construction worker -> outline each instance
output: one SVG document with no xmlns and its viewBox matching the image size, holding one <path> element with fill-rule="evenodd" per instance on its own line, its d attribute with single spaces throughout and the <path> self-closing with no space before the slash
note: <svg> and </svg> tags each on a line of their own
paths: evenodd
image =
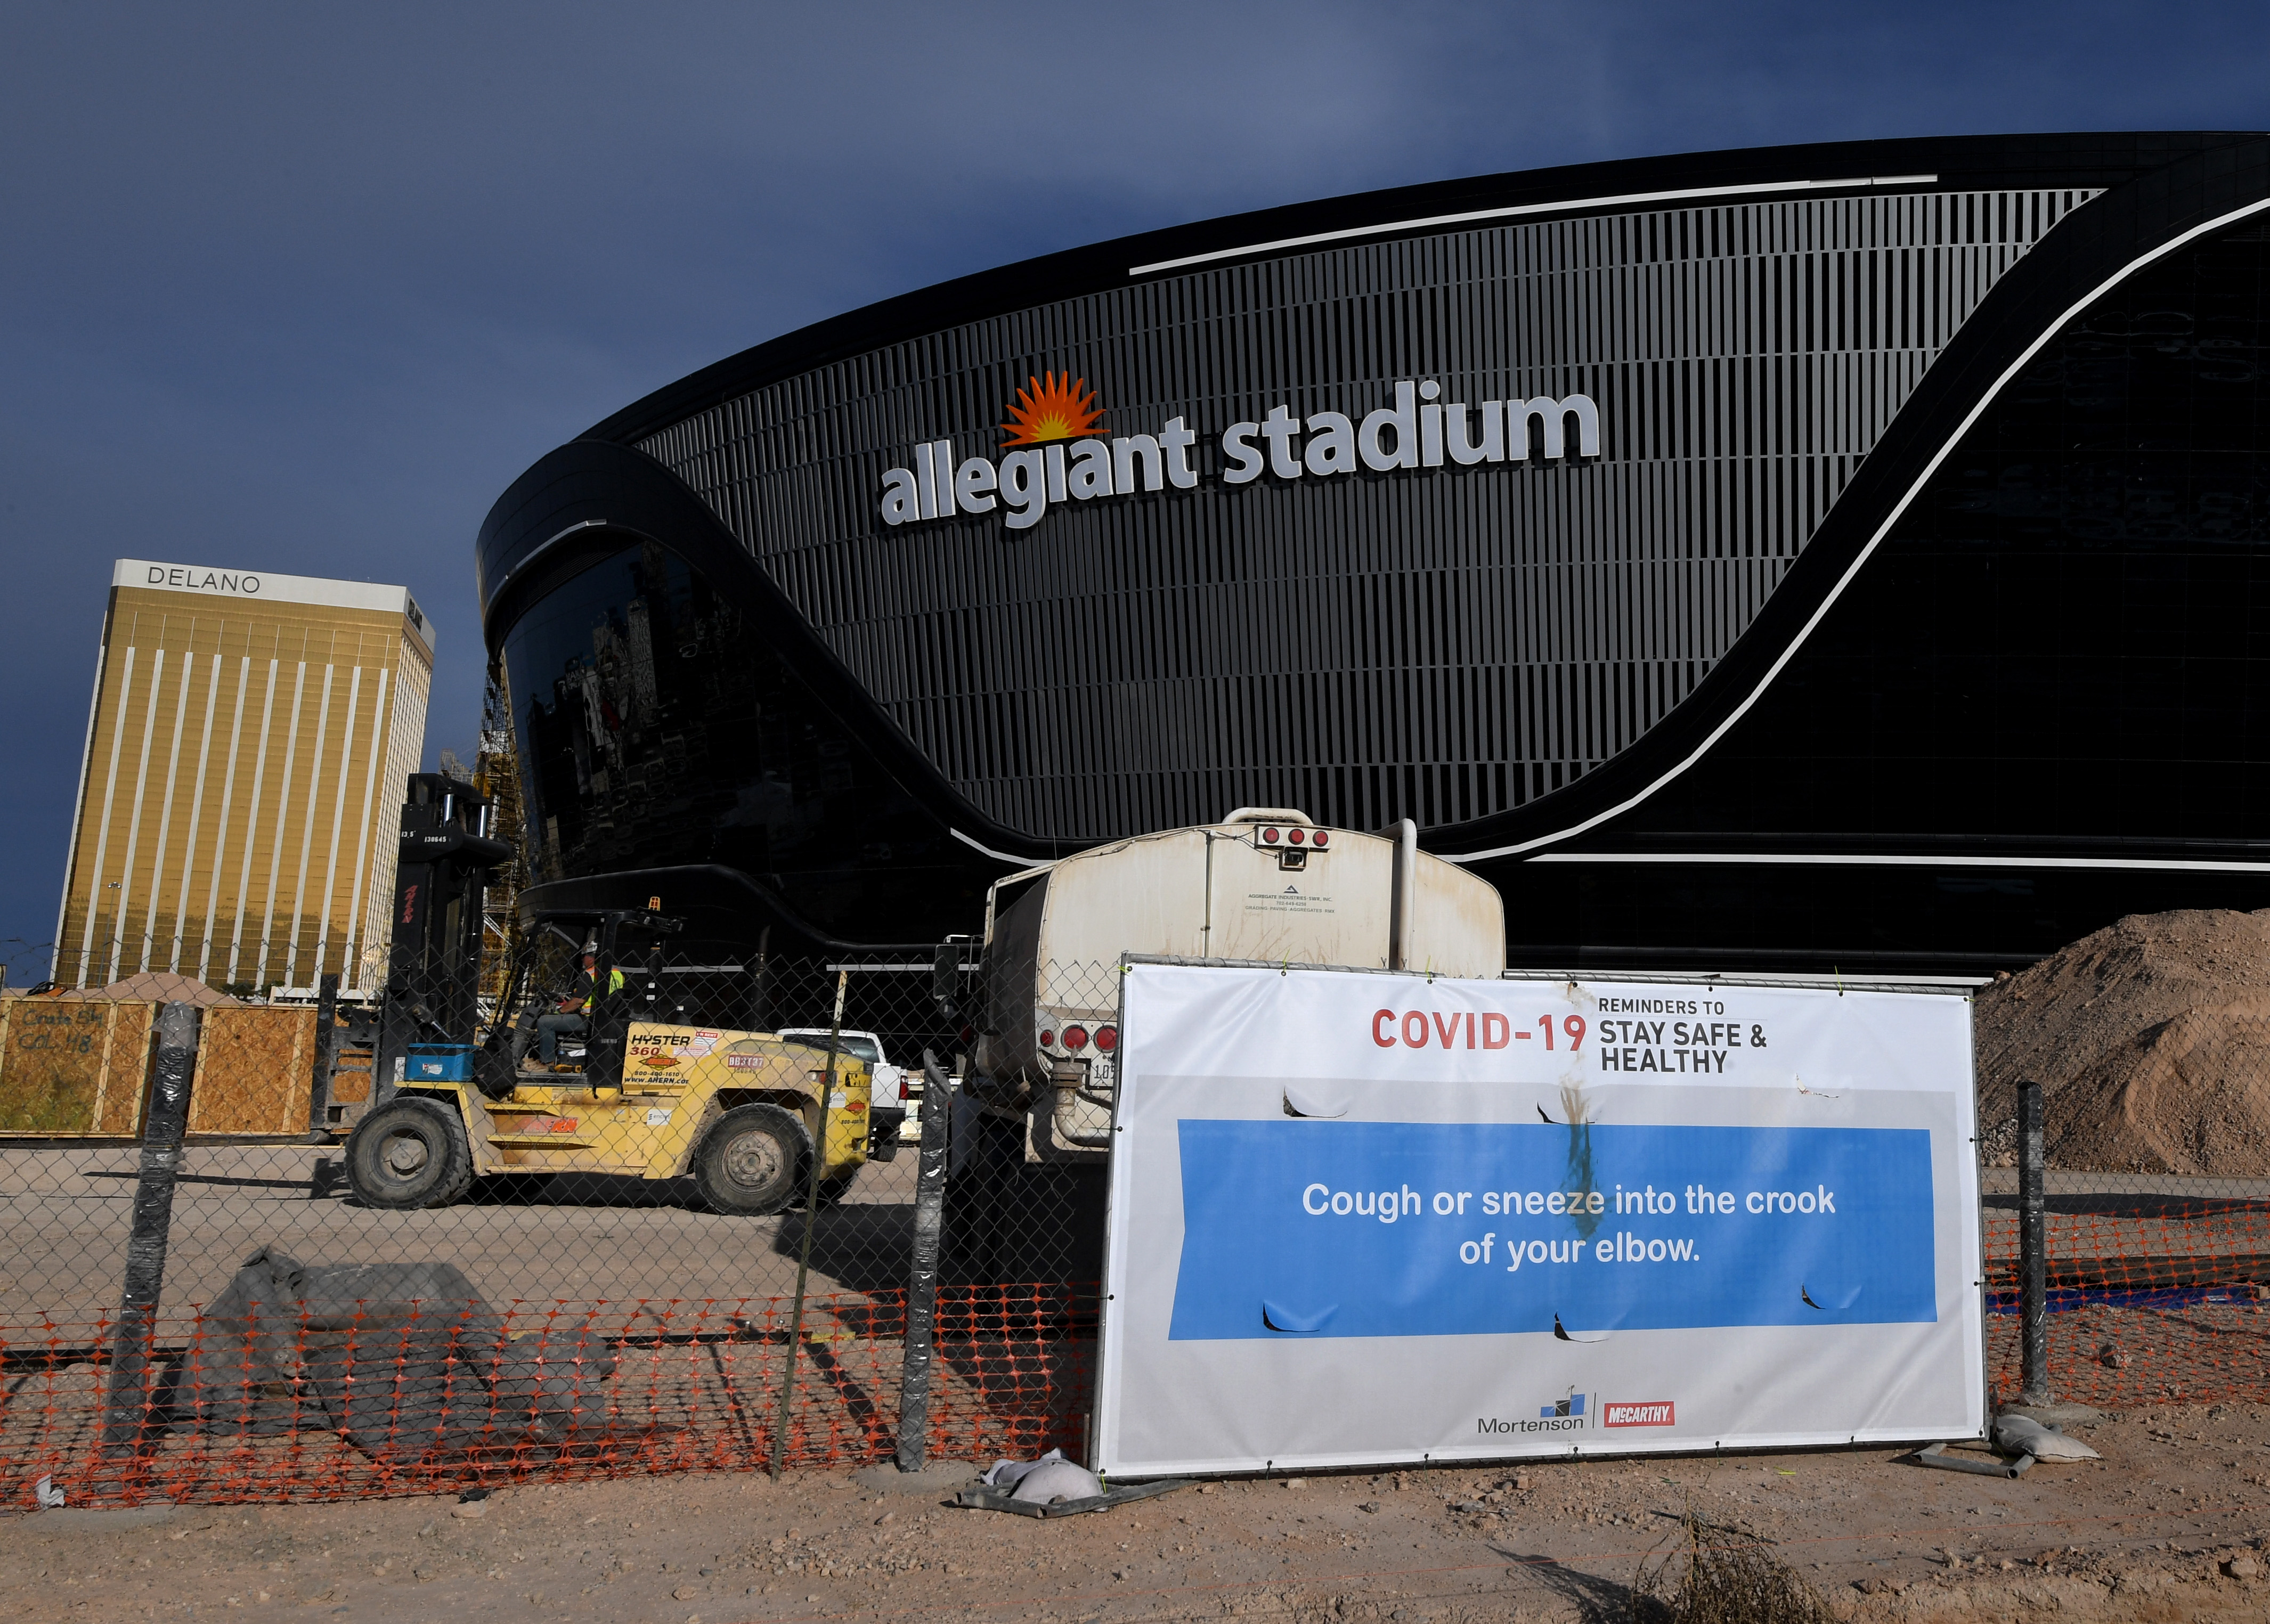
<svg viewBox="0 0 2270 1624">
<path fill-rule="evenodd" d="M 543 1015 L 538 1020 L 540 1060 L 546 1065 L 557 1064 L 559 1037 L 563 1033 L 582 1035 L 588 1032 L 590 1019 L 598 991 L 595 950 L 588 947 L 582 955 L 580 990 L 562 997 L 555 1012 Z M 621 990 L 625 978 L 619 968 L 610 970 L 608 990 L 611 994 Z"/>
</svg>

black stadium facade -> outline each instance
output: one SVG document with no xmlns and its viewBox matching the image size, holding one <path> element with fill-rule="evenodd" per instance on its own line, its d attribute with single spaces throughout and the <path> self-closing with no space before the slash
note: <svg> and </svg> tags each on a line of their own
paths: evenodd
<svg viewBox="0 0 2270 1624">
<path fill-rule="evenodd" d="M 1339 827 L 1415 819 L 1427 849 L 1469 865 L 1503 892 L 1511 962 L 1549 966 L 1977 970 L 2027 960 L 2130 911 L 2270 902 L 2270 137 L 2200 133 L 1932 139 L 1694 155 L 1444 182 L 1221 219 L 1052 256 L 901 297 L 767 343 L 657 392 L 543 458 L 495 504 L 478 543 L 486 638 L 513 708 L 539 896 L 693 913 L 705 940 L 783 948 L 931 942 L 976 928 L 990 879 L 1115 836 L 1214 819 L 1238 805 L 1293 805 Z"/>
</svg>

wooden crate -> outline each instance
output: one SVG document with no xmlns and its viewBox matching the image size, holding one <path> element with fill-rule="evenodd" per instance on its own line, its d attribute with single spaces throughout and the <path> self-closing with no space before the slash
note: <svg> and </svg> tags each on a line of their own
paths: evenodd
<svg viewBox="0 0 2270 1624">
<path fill-rule="evenodd" d="M 138 1132 L 146 1096 L 154 1005 L 70 997 L 0 999 L 0 1133 L 41 1137 L 134 1136 Z"/>
<path fill-rule="evenodd" d="M 318 1012 L 308 1006 L 220 1006 L 204 1011 L 188 1128 L 191 1133 L 304 1135 L 307 1131 Z"/>
</svg>

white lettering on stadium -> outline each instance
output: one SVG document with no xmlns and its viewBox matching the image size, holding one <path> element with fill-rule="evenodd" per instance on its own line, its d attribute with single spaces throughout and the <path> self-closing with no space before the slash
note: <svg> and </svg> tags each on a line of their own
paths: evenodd
<svg viewBox="0 0 2270 1624">
<path fill-rule="evenodd" d="M 1542 461 L 1600 456 L 1600 422 L 1597 404 L 1583 394 L 1469 404 L 1437 401 L 1442 386 L 1433 380 L 1394 382 L 1391 402 L 1357 419 L 1330 410 L 1297 417 L 1287 404 L 1273 404 L 1260 420 L 1233 423 L 1220 436 L 1223 485 L 1246 485 L 1267 474 L 1282 480 L 1530 461 L 1533 441 Z M 885 474 L 879 515 L 891 526 L 1004 508 L 1006 528 L 1023 530 L 1039 523 L 1051 504 L 1195 488 L 1202 480 L 1189 455 L 1199 437 L 1179 414 L 1155 434 L 1072 439 L 1009 450 L 997 462 L 977 456 L 955 463 L 949 439 L 918 446 L 911 467 L 890 468 Z"/>
</svg>

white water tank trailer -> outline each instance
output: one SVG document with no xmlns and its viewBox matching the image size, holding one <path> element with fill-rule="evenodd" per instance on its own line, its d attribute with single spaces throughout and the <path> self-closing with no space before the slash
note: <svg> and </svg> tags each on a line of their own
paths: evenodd
<svg viewBox="0 0 2270 1624">
<path fill-rule="evenodd" d="M 1376 834 L 1324 827 L 1296 810 L 1240 807 L 1218 824 L 1175 829 L 1113 842 L 997 881 L 989 894 L 983 960 L 985 997 L 971 1091 L 992 1113 L 1027 1115 L 1030 1160 L 1094 1160 L 1108 1144 L 1116 1045 L 1117 968 L 1124 954 L 1427 971 L 1452 978 L 1496 979 L 1504 968 L 1503 903 L 1496 889 L 1456 865 L 1420 851 L 1411 820 Z"/>
</svg>

